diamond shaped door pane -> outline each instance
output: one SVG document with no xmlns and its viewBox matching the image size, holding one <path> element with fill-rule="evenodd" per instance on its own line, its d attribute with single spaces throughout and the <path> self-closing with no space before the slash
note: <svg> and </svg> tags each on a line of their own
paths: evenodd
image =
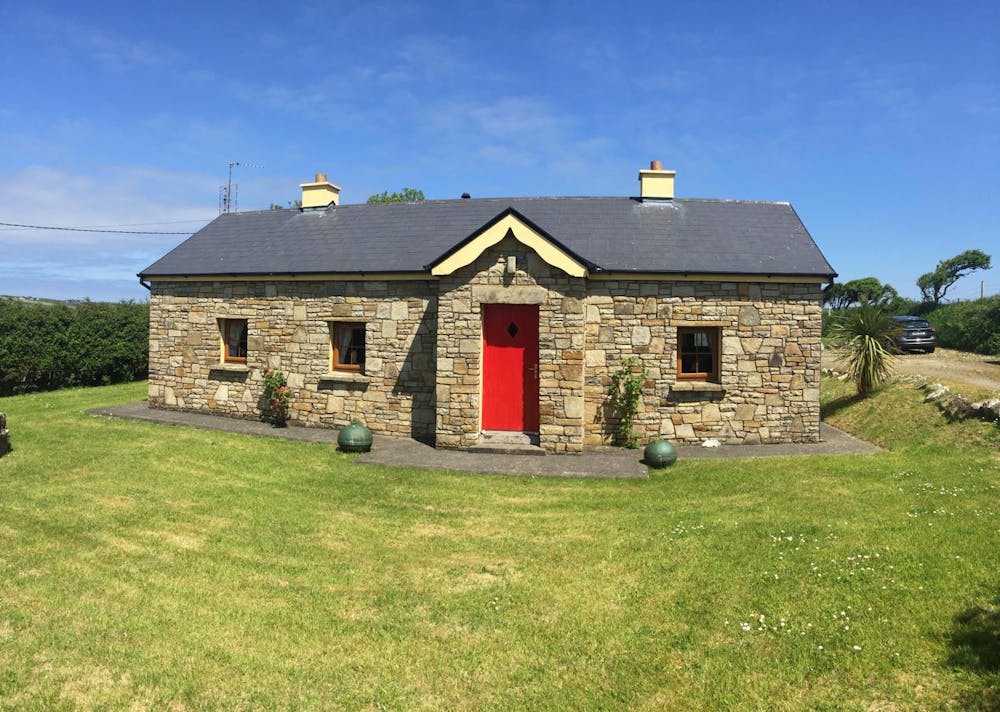
<svg viewBox="0 0 1000 712">
<path fill-rule="evenodd" d="M 512 321 L 508 326 L 506 330 L 510 337 L 514 338 L 518 332 L 518 328 L 516 324 Z"/>
</svg>

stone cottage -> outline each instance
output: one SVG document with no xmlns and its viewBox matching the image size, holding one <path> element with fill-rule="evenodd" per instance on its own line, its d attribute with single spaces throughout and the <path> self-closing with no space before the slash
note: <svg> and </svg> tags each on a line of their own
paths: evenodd
<svg viewBox="0 0 1000 712">
<path fill-rule="evenodd" d="M 731 443 L 809 442 L 819 438 L 821 287 L 836 276 L 789 203 L 674 198 L 674 173 L 654 163 L 639 173 L 639 196 L 458 199 L 375 205 L 340 205 L 338 188 L 321 175 L 302 185 L 302 209 L 223 214 L 138 275 L 151 291 L 149 400 L 156 407 L 259 418 L 264 369 L 285 371 L 293 394 L 289 413 L 293 424 L 337 428 L 357 417 L 376 433 L 418 438 L 446 448 L 471 448 L 494 430 L 531 440 L 547 452 L 574 452 L 611 441 L 616 417 L 607 396 L 610 377 L 632 355 L 648 374 L 634 428 L 642 440 L 660 436 L 685 444 L 712 438 Z"/>
</svg>

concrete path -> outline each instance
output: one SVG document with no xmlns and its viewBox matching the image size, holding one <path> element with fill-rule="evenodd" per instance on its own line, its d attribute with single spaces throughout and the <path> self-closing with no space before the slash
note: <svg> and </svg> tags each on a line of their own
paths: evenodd
<svg viewBox="0 0 1000 712">
<path fill-rule="evenodd" d="M 580 455 L 553 455 L 539 456 L 439 450 L 411 439 L 380 436 L 375 435 L 372 452 L 358 456 L 357 461 L 366 464 L 504 475 L 588 478 L 647 478 L 649 469 L 641 462 L 642 451 L 616 448 L 599 448 Z M 87 411 L 95 415 L 253 435 L 336 445 L 339 430 L 298 427 L 275 428 L 269 424 L 220 416 L 149 408 L 147 401 L 117 406 Z M 677 447 L 679 459 L 712 458 L 749 458 L 786 456 L 871 454 L 882 451 L 877 447 L 859 440 L 825 423 L 821 423 L 821 443 L 759 445 L 722 445 L 718 447 L 682 446 Z"/>
</svg>

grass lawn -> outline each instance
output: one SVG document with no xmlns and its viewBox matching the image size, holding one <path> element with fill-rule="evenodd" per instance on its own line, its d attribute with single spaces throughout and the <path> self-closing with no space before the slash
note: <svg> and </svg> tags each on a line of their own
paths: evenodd
<svg viewBox="0 0 1000 712">
<path fill-rule="evenodd" d="M 899 385 L 859 403 L 839 381 L 823 385 L 828 419 L 893 449 L 875 456 L 683 461 L 646 481 L 583 481 L 494 477 L 360 466 L 330 447 L 90 417 L 84 409 L 142 398 L 144 383 L 0 399 L 9 417 L 15 453 L 0 460 L 0 708 L 5 709 L 480 709 L 924 709 L 1000 708 L 1000 429 L 985 423 L 950 424 L 911 387 Z"/>
</svg>

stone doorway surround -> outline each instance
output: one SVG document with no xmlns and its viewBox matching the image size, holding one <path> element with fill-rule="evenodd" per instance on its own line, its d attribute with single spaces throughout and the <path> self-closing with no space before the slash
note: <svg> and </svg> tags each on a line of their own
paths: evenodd
<svg viewBox="0 0 1000 712">
<path fill-rule="evenodd" d="M 539 311 L 539 416 L 538 445 L 548 453 L 582 452 L 584 428 L 584 398 L 583 357 L 586 325 L 585 314 L 586 283 L 583 278 L 573 277 L 543 260 L 530 248 L 509 236 L 486 250 L 469 265 L 441 277 L 439 282 L 437 352 L 437 418 L 436 445 L 443 448 L 470 449 L 480 444 L 482 429 L 482 316 L 484 304 L 537 304 Z"/>
</svg>

